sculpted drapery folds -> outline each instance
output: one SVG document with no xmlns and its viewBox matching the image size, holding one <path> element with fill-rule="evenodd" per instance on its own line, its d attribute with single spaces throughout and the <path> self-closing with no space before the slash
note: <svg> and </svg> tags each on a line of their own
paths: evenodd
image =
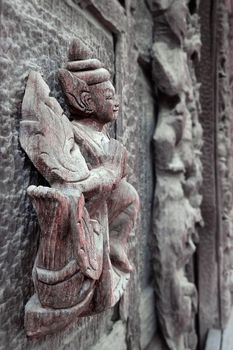
<svg viewBox="0 0 233 350">
<path fill-rule="evenodd" d="M 92 51 L 79 41 L 74 40 L 70 46 L 68 63 L 65 68 L 59 70 L 59 78 L 70 112 L 70 120 L 66 117 L 61 107 L 55 98 L 51 97 L 49 88 L 38 72 L 32 71 L 29 75 L 22 106 L 22 117 L 20 133 L 20 143 L 37 169 L 44 177 L 51 187 L 31 186 L 27 189 L 38 217 L 41 233 L 38 252 L 33 270 L 33 278 L 35 293 L 26 305 L 25 314 L 25 325 L 28 335 L 37 336 L 55 331 L 64 327 L 79 316 L 90 315 L 104 310 L 114 305 L 120 298 L 126 286 L 133 268 L 128 258 L 128 239 L 136 219 L 139 203 L 137 192 L 127 181 L 127 152 L 123 145 L 108 136 L 107 125 L 117 119 L 119 105 L 109 73 L 98 59 L 92 58 Z"/>
</svg>

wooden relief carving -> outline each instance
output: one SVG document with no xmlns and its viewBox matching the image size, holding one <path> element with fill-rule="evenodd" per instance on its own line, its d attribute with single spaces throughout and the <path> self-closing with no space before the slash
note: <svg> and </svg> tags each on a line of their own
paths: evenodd
<svg viewBox="0 0 233 350">
<path fill-rule="evenodd" d="M 25 328 L 29 336 L 38 336 L 59 330 L 78 317 L 94 314 L 112 306 L 119 300 L 126 286 L 133 268 L 127 256 L 128 250 L 127 242 L 135 221 L 139 205 L 138 193 L 127 181 L 127 152 L 123 145 L 114 139 L 109 138 L 106 125 L 117 119 L 119 105 L 109 73 L 98 59 L 92 58 L 92 51 L 75 39 L 69 49 L 69 60 L 65 68 L 59 70 L 59 78 L 70 112 L 71 119 L 67 118 L 57 100 L 50 96 L 50 89 L 38 72 L 32 71 L 29 75 L 22 106 L 22 118 L 20 132 L 20 141 L 23 148 L 37 169 L 44 177 L 51 187 L 31 186 L 27 189 L 38 217 L 41 233 L 38 252 L 33 270 L 33 278 L 35 293 L 27 303 L 25 311 Z"/>
<path fill-rule="evenodd" d="M 154 136 L 155 152 L 156 182 L 153 229 L 154 235 L 154 252 L 155 290 L 157 297 L 157 309 L 160 326 L 169 350 L 196 349 L 196 337 L 194 329 L 194 317 L 197 305 L 197 292 L 193 280 L 192 272 L 187 273 L 187 268 L 192 266 L 191 262 L 195 249 L 195 242 L 197 238 L 197 225 L 202 222 L 200 210 L 201 197 L 199 191 L 202 179 L 200 158 L 202 142 L 202 129 L 198 121 L 199 105 L 199 86 L 195 77 L 192 60 L 199 57 L 200 43 L 198 19 L 197 14 L 190 14 L 185 1 L 181 0 L 176 1 L 148 0 L 154 15 L 154 42 L 152 50 L 153 72 L 158 98 L 159 107 L 158 120 Z"/>
</svg>

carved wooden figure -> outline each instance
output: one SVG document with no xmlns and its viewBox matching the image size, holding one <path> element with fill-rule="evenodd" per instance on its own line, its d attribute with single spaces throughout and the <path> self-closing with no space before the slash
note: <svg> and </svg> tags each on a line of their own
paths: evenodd
<svg viewBox="0 0 233 350">
<path fill-rule="evenodd" d="M 38 216 L 41 232 L 39 247 L 33 270 L 35 293 L 26 305 L 25 314 L 25 328 L 29 336 L 45 335 L 63 328 L 79 316 L 90 315 L 112 307 L 120 298 L 126 286 L 133 268 L 127 256 L 128 249 L 127 242 L 135 222 L 139 204 L 137 192 L 127 181 L 127 152 L 123 145 L 114 139 L 108 137 L 106 124 L 116 121 L 119 105 L 109 73 L 98 59 L 92 58 L 92 53 L 85 45 L 74 39 L 69 50 L 69 61 L 64 69 L 59 70 L 59 77 L 70 111 L 71 121 L 65 116 L 61 107 L 55 98 L 50 96 L 50 90 L 39 73 L 32 71 L 29 76 L 22 106 L 22 118 L 20 132 L 20 141 L 23 148 L 35 166 L 52 187 L 30 186 L 28 192 Z"/>
</svg>

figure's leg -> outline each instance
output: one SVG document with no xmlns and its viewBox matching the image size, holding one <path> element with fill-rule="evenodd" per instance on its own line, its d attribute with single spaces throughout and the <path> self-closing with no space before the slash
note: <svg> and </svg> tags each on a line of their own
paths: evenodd
<svg viewBox="0 0 233 350">
<path fill-rule="evenodd" d="M 118 187 L 113 191 L 111 197 L 108 201 L 109 219 L 110 252 L 111 259 L 120 270 L 127 272 L 133 270 L 127 257 L 127 245 L 128 239 L 134 225 L 139 207 L 139 198 L 137 193 L 133 186 L 131 185 L 124 179 L 120 183 Z"/>
</svg>

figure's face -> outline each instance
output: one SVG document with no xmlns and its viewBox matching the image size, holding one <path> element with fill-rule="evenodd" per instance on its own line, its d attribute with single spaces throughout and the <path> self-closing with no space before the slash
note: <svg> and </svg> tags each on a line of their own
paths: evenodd
<svg viewBox="0 0 233 350">
<path fill-rule="evenodd" d="M 119 107 L 119 103 L 117 97 L 115 93 L 115 89 L 110 81 L 109 81 L 91 86 L 90 87 L 91 93 L 96 107 L 95 116 L 100 122 L 106 123 L 111 122 L 117 119 Z"/>
</svg>

